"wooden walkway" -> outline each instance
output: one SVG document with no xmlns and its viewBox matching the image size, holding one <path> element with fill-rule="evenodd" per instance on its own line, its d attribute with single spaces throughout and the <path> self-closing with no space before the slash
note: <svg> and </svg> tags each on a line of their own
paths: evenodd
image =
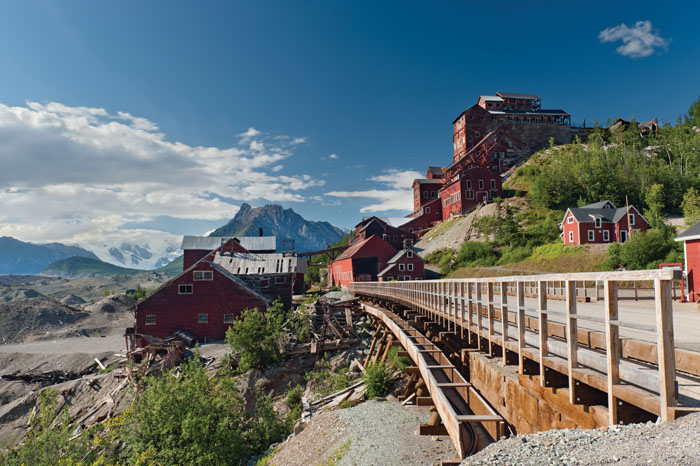
<svg viewBox="0 0 700 466">
<path fill-rule="evenodd" d="M 593 387 L 606 396 L 610 424 L 625 422 L 630 407 L 640 409 L 665 421 L 700 409 L 700 354 L 674 348 L 672 289 L 678 273 L 672 270 L 643 271 L 569 274 L 402 282 L 359 282 L 351 284 L 350 290 L 357 296 L 396 303 L 419 312 L 446 329 L 459 335 L 465 346 L 474 346 L 491 356 L 502 358 L 504 364 L 517 364 L 519 374 L 539 374 L 542 387 L 567 387 L 571 404 L 586 404 Z M 618 306 L 618 287 L 636 281 L 651 281 L 654 292 L 653 324 L 621 319 Z M 585 288 L 586 281 L 602 285 L 602 304 L 591 305 L 576 292 Z M 551 293 L 554 286 L 563 289 L 563 295 L 554 303 Z M 621 331 L 637 335 L 644 334 L 646 338 L 622 338 Z M 460 376 L 455 379 L 462 384 Z"/>
</svg>

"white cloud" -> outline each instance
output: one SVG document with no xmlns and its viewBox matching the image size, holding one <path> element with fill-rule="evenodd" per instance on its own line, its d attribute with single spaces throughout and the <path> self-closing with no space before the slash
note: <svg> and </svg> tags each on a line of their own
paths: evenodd
<svg viewBox="0 0 700 466">
<path fill-rule="evenodd" d="M 238 209 L 235 201 L 297 202 L 305 200 L 302 192 L 310 187 L 323 185 L 323 180 L 316 180 L 307 175 L 278 175 L 281 161 L 293 156 L 291 138 L 277 140 L 252 127 L 240 135 L 239 144 L 225 148 L 189 145 L 178 141 L 169 141 L 153 122 L 122 112 L 111 114 L 102 108 L 72 107 L 57 103 L 42 104 L 29 102 L 24 106 L 13 107 L 0 104 L 0 183 L 0 202 L 3 217 L 14 221 L 0 223 L 0 235 L 14 236 L 25 241 L 59 241 L 73 244 L 88 243 L 121 235 L 127 240 L 136 233 L 119 229 L 135 217 L 145 221 L 162 215 L 183 219 L 219 220 L 231 217 Z M 155 231 L 138 233 L 144 238 L 163 233 Z"/>
<path fill-rule="evenodd" d="M 329 159 L 333 159 L 334 160 L 339 159 L 339 156 L 337 154 L 333 153 L 328 156 Z"/>
<path fill-rule="evenodd" d="M 652 31 L 652 25 L 650 21 L 637 21 L 632 28 L 623 23 L 617 26 L 605 29 L 599 33 L 598 37 L 601 43 L 614 42 L 622 41 L 622 44 L 615 50 L 621 55 L 633 58 L 643 58 L 651 55 L 658 49 L 662 49 L 666 50 L 668 48 L 669 40 L 662 38 L 657 31 Z"/>
<path fill-rule="evenodd" d="M 380 175 L 368 179 L 384 186 L 389 189 L 376 189 L 356 191 L 333 191 L 326 193 L 326 195 L 340 198 L 350 198 L 371 199 L 377 202 L 361 207 L 360 212 L 365 213 L 372 212 L 372 213 L 396 210 L 405 211 L 412 211 L 413 203 L 412 184 L 414 179 L 423 177 L 418 171 L 390 169 L 385 171 Z"/>
<path fill-rule="evenodd" d="M 295 145 L 305 143 L 307 140 L 307 138 L 303 137 L 296 137 L 292 139 L 291 144 Z"/>
</svg>

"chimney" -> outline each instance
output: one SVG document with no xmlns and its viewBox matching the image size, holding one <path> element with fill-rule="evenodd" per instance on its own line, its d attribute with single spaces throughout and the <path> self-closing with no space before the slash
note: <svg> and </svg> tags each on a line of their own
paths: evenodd
<svg viewBox="0 0 700 466">
<path fill-rule="evenodd" d="M 260 228 L 259 229 L 259 237 L 262 237 L 263 235 L 263 231 L 262 227 Z"/>
</svg>

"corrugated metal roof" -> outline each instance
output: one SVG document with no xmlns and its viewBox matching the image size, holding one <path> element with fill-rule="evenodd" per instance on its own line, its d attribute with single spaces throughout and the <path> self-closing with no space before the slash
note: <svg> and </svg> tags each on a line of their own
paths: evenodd
<svg viewBox="0 0 700 466">
<path fill-rule="evenodd" d="M 496 95 L 505 99 L 509 98 L 518 99 L 533 99 L 542 100 L 539 96 L 531 94 L 512 93 L 498 92 L 497 91 Z"/>
<path fill-rule="evenodd" d="M 233 237 L 219 237 L 197 236 L 183 236 L 182 250 L 213 250 L 217 248 Z M 276 251 L 276 236 L 253 236 L 251 237 L 236 237 L 245 249 L 252 252 L 259 251 Z"/>
<path fill-rule="evenodd" d="M 486 101 L 494 101 L 503 102 L 503 100 L 501 97 L 497 96 L 490 96 L 482 95 L 478 97 L 483 100 Z"/>
<path fill-rule="evenodd" d="M 700 222 L 697 223 L 675 238 L 675 241 L 683 241 L 692 239 L 696 239 L 700 238 Z"/>
<path fill-rule="evenodd" d="M 223 267 L 218 264 L 207 261 L 204 261 L 207 263 L 223 275 L 232 281 L 243 287 L 252 293 L 263 299 L 267 302 L 270 302 L 270 300 L 249 286 L 242 280 Z"/>
<path fill-rule="evenodd" d="M 217 254 L 214 259 L 214 263 L 218 264 L 230 272 L 237 275 L 273 274 L 276 273 L 306 273 L 307 263 L 305 257 L 292 256 L 281 254 L 256 254 L 234 253 L 231 255 L 223 255 Z"/>
<path fill-rule="evenodd" d="M 609 200 L 605 200 L 580 207 L 581 208 L 598 209 L 602 209 L 605 205 L 609 203 L 612 207 L 613 209 L 617 209 L 616 208 L 613 203 Z"/>
<path fill-rule="evenodd" d="M 414 179 L 414 182 L 416 182 L 420 184 L 442 184 L 442 181 L 437 179 Z"/>
<path fill-rule="evenodd" d="M 501 114 L 524 115 L 532 116 L 545 115 L 571 116 L 569 113 L 562 110 L 551 110 L 529 111 L 513 110 L 507 109 L 509 110 L 486 110 L 491 114 Z"/>
</svg>

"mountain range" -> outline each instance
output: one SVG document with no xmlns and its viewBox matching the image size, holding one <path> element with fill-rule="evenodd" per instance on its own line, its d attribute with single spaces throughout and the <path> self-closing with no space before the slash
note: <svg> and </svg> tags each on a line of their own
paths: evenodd
<svg viewBox="0 0 700 466">
<path fill-rule="evenodd" d="M 135 231 L 132 239 L 128 241 L 110 242 L 108 238 L 75 246 L 67 246 L 59 243 L 41 244 L 28 243 L 9 237 L 0 237 L 0 274 L 42 274 L 58 276 L 99 276 L 119 274 L 132 275 L 151 270 L 169 274 L 181 269 L 181 237 L 164 232 L 159 236 Z M 231 221 L 212 232 L 209 236 L 258 236 L 261 229 L 265 236 L 277 235 L 277 249 L 281 252 L 283 240 L 293 240 L 296 253 L 324 249 L 326 245 L 336 243 L 345 232 L 327 222 L 307 220 L 292 210 L 278 205 L 267 205 L 256 208 L 244 203 Z"/>
<path fill-rule="evenodd" d="M 277 250 L 281 250 L 283 240 L 294 240 L 294 248 L 296 252 L 304 252 L 325 249 L 327 244 L 332 244 L 338 241 L 344 234 L 343 230 L 324 221 L 310 221 L 305 219 L 290 208 L 286 209 L 279 205 L 270 205 L 254 208 L 244 202 L 233 219 L 223 226 L 211 232 L 209 236 L 219 237 L 224 236 L 258 236 L 261 228 L 265 236 L 277 236 Z"/>
</svg>

